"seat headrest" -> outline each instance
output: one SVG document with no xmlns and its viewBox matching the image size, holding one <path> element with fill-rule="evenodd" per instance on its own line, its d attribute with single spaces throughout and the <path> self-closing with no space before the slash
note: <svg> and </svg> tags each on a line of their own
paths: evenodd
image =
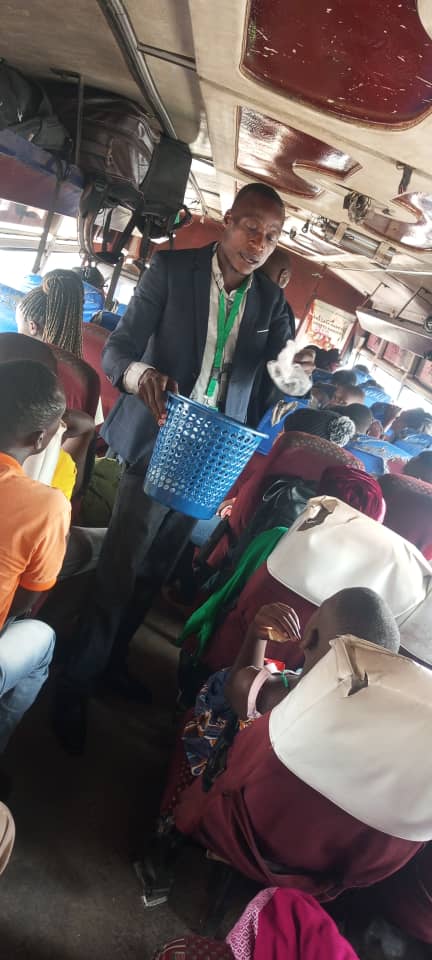
<svg viewBox="0 0 432 960">
<path fill-rule="evenodd" d="M 269 729 L 272 746 L 281 763 L 304 782 L 358 820 L 391 836 L 414 841 L 426 841 L 432 839 L 432 758 L 429 747 L 432 724 L 432 671 L 364 640 L 349 636 L 336 638 L 331 644 L 331 650 L 271 712 Z"/>
</svg>

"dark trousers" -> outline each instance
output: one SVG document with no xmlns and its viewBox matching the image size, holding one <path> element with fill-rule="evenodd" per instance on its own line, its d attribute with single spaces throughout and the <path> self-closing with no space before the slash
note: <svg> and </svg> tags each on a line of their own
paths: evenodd
<svg viewBox="0 0 432 960">
<path fill-rule="evenodd" d="M 92 608 L 84 613 L 82 628 L 67 654 L 58 678 L 59 690 L 67 694 L 88 694 L 92 680 L 102 673 L 110 663 L 115 671 L 125 664 L 129 641 L 142 620 L 160 586 L 169 578 L 189 538 L 196 520 L 173 511 L 147 496 L 143 489 L 145 467 L 139 464 L 125 470 L 121 478 L 110 524 L 107 531 L 96 573 L 96 584 Z"/>
</svg>

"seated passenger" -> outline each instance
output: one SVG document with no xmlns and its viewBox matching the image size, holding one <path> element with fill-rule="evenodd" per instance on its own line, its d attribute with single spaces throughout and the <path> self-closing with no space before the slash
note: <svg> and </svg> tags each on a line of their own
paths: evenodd
<svg viewBox="0 0 432 960">
<path fill-rule="evenodd" d="M 388 430 L 398 414 L 401 412 L 401 408 L 395 404 L 383 402 L 374 402 L 370 408 L 373 416 L 375 418 L 381 423 L 384 430 Z"/>
<path fill-rule="evenodd" d="M 432 484 L 432 451 L 426 450 L 414 457 L 406 463 L 403 469 L 403 474 L 413 477 Z"/>
<path fill-rule="evenodd" d="M 339 405 L 364 404 L 365 396 L 363 389 L 358 386 L 341 383 L 335 383 L 332 398 L 332 403 Z"/>
<path fill-rule="evenodd" d="M 239 548 L 244 547 L 239 560 L 234 550 L 232 556 L 236 563 L 232 575 L 227 574 L 225 579 L 218 589 L 213 588 L 210 596 L 188 619 L 179 638 L 179 644 L 193 637 L 196 643 L 194 660 L 207 657 L 206 648 L 210 647 L 209 660 L 216 670 L 231 665 L 239 650 L 240 636 L 239 623 L 246 624 L 244 607 L 237 611 L 234 603 L 246 586 L 245 599 L 250 580 L 274 549 L 288 527 L 284 518 L 290 511 L 275 499 L 272 511 L 267 511 L 264 524 L 259 525 L 254 518 L 239 543 Z M 382 523 L 385 512 L 385 505 L 379 482 L 361 470 L 342 465 L 325 468 L 318 485 L 310 483 L 312 489 L 317 486 L 317 496 L 335 497 L 372 519 Z M 286 650 L 290 657 L 286 664 L 289 668 L 298 666 L 298 651 L 295 646 Z M 184 670 L 187 674 L 187 658 L 183 656 Z M 188 648 L 192 649 L 192 643 L 187 643 Z M 218 646 L 223 651 L 219 655 Z M 250 531 L 251 539 L 246 538 Z"/>
<path fill-rule="evenodd" d="M 352 371 L 354 372 L 356 379 L 355 381 L 358 386 L 370 380 L 370 373 L 367 365 L 357 364 L 352 367 Z"/>
<path fill-rule="evenodd" d="M 330 404 L 332 400 L 334 389 L 331 383 L 320 382 L 313 385 L 310 392 L 310 397 L 309 406 L 316 409 L 320 409 Z"/>
<path fill-rule="evenodd" d="M 355 373 L 350 369 L 341 368 L 333 373 L 332 378 L 332 384 L 336 385 L 345 386 L 357 386 L 357 381 Z"/>
<path fill-rule="evenodd" d="M 407 410 L 403 410 L 393 422 L 392 426 L 389 432 L 389 439 L 393 442 L 397 444 L 399 440 L 404 440 L 412 434 L 424 433 L 428 434 L 432 433 L 432 418 L 425 412 L 422 407 Z"/>
<path fill-rule="evenodd" d="M 0 498 L 0 644 L 0 753 L 4 750 L 13 731 L 27 709 L 31 706 L 47 676 L 54 648 L 55 636 L 52 629 L 40 621 L 18 618 L 28 614 L 38 597 L 54 585 L 63 562 L 70 522 L 70 505 L 61 492 L 30 479 L 23 473 L 22 464 L 26 459 L 44 449 L 58 430 L 65 408 L 64 394 L 54 374 L 42 364 L 29 361 L 12 361 L 0 364 L 0 485 L 2 494 Z"/>
<path fill-rule="evenodd" d="M 270 279 L 282 289 L 287 286 L 291 278 L 291 260 L 288 251 L 282 247 L 276 247 L 261 269 Z"/>
<path fill-rule="evenodd" d="M 356 435 L 367 435 L 373 420 L 372 415 L 368 407 L 360 403 L 352 403 L 345 406 L 334 404 L 331 401 L 327 408 L 333 410 L 343 416 L 347 416 L 352 420 L 355 425 L 356 431 Z"/>
<path fill-rule="evenodd" d="M 373 591 L 359 592 L 354 604 L 352 594 L 327 605 L 325 615 L 318 612 L 308 625 L 303 642 L 311 656 L 308 673 L 275 708 L 238 733 L 227 758 L 226 768 L 205 791 L 201 777 L 185 790 L 174 813 L 176 827 L 252 879 L 265 885 L 296 886 L 325 900 L 336 896 L 344 889 L 375 883 L 408 862 L 432 832 L 432 818 L 425 803 L 431 789 L 428 773 L 412 763 L 399 744 L 398 725 L 412 719 L 411 735 L 420 737 L 432 692 L 432 674 L 398 655 L 399 631 L 388 608 Z M 393 800 L 399 788 L 406 793 L 396 809 Z M 329 645 L 331 650 L 318 662 L 321 650 Z"/>
<path fill-rule="evenodd" d="M 316 370 L 314 371 L 313 378 L 314 383 L 329 378 L 331 379 L 331 376 L 338 367 L 340 363 L 340 353 L 338 349 L 334 348 L 327 350 L 314 346 L 315 352 L 315 358 Z"/>
<path fill-rule="evenodd" d="M 59 270 L 51 271 L 45 275 L 41 286 L 29 292 L 18 305 L 16 313 L 18 332 L 25 334 L 55 345 L 82 359 L 83 286 L 79 276 L 72 270 Z"/>
</svg>

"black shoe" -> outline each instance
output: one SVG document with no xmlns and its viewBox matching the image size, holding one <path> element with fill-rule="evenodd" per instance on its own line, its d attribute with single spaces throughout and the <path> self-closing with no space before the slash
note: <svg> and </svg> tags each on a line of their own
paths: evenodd
<svg viewBox="0 0 432 960">
<path fill-rule="evenodd" d="M 10 798 L 12 791 L 13 784 L 11 776 L 4 771 L 0 769 L 0 801 L 7 804 Z"/>
<path fill-rule="evenodd" d="M 87 710 L 88 706 L 87 699 L 83 697 L 77 697 L 73 700 L 68 698 L 63 702 L 57 696 L 52 713 L 52 726 L 55 736 L 62 747 L 70 756 L 82 756 L 84 752 L 87 729 Z"/>
</svg>

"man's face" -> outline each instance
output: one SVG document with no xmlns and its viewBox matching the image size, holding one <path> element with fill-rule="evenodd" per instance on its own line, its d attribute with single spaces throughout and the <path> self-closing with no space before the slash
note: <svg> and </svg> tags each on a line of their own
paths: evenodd
<svg viewBox="0 0 432 960">
<path fill-rule="evenodd" d="M 283 227 L 283 214 L 278 204 L 252 192 L 241 200 L 233 212 L 228 211 L 224 218 L 225 226 L 225 231 L 221 242 L 221 246 L 232 268 L 238 273 L 246 277 L 262 266 L 275 249 Z"/>
</svg>

